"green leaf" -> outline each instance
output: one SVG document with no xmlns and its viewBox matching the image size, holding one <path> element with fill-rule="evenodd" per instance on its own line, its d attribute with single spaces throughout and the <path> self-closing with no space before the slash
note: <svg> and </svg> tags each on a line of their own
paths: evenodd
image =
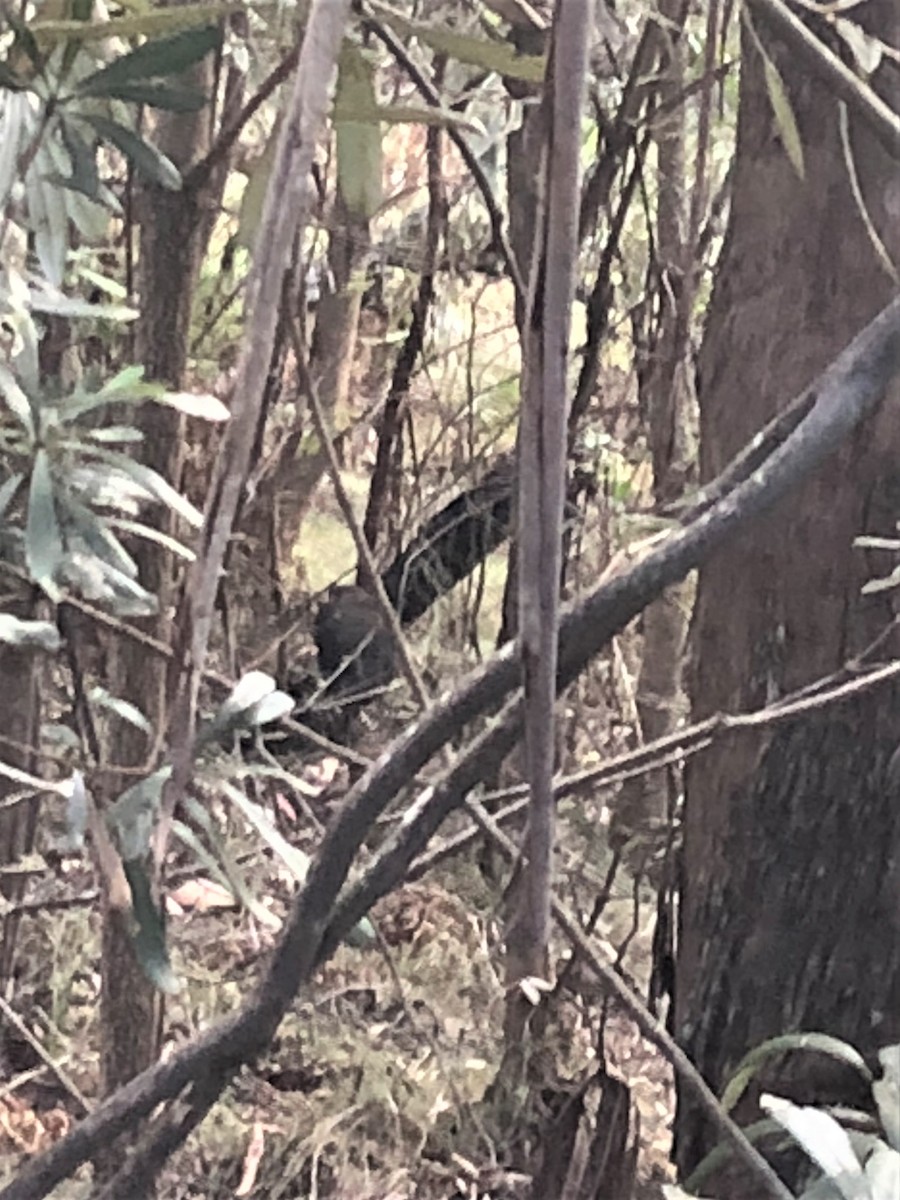
<svg viewBox="0 0 900 1200">
<path fill-rule="evenodd" d="M 862 1056 L 851 1046 L 840 1039 L 822 1033 L 797 1033 L 784 1035 L 769 1039 L 753 1049 L 738 1064 L 722 1094 L 722 1106 L 729 1112 L 733 1109 L 754 1077 L 767 1062 L 788 1052 L 809 1051 L 820 1053 L 843 1062 L 859 1071 L 868 1083 L 873 1078 Z"/>
<path fill-rule="evenodd" d="M 335 119 L 338 186 L 350 213 L 365 220 L 375 215 L 382 201 L 382 139 L 380 125 L 377 116 L 373 120 L 351 121 Z M 357 47 L 345 40 L 340 55 L 335 107 L 355 108 L 377 113 L 377 103 L 374 81 L 375 64 Z"/>
<path fill-rule="evenodd" d="M 68 247 L 68 216 L 64 197 L 65 189 L 57 183 L 50 182 L 50 178 L 57 174 L 53 157 L 48 142 L 40 147 L 25 180 L 29 223 L 34 235 L 35 248 L 42 271 L 51 284 L 58 287 L 62 284 Z"/>
<path fill-rule="evenodd" d="M 183 185 L 181 175 L 174 163 L 153 146 L 136 135 L 133 131 L 118 123 L 96 114 L 85 114 L 80 118 L 90 124 L 103 140 L 110 143 L 122 152 L 137 169 L 151 181 L 171 191 L 180 191 Z"/>
<path fill-rule="evenodd" d="M 0 62 L 0 87 L 10 91 L 22 91 L 26 90 L 26 86 L 23 82 L 8 66 L 5 62 Z"/>
<path fill-rule="evenodd" d="M 0 363 L 0 395 L 4 399 L 9 410 L 25 430 L 30 438 L 34 438 L 35 434 L 34 418 L 31 403 L 11 372 L 6 366 Z"/>
<path fill-rule="evenodd" d="M 179 541 L 160 530 L 142 523 L 118 517 L 111 517 L 108 523 L 123 531 L 156 543 L 187 562 L 194 562 L 197 556 L 191 549 Z"/>
<path fill-rule="evenodd" d="M 135 444 L 143 441 L 144 436 L 141 430 L 131 426 L 122 426 L 116 425 L 103 428 L 86 430 L 83 435 L 86 441 L 93 441 L 103 445 L 120 444 Z"/>
<path fill-rule="evenodd" d="M 213 422 L 222 422 L 229 419 L 230 413 L 226 405 L 216 397 L 210 394 L 201 394 L 159 391 L 151 397 L 157 403 L 174 409 L 185 415 Z"/>
<path fill-rule="evenodd" d="M 801 181 L 805 178 L 805 171 L 803 147 L 793 110 L 782 78 L 777 68 L 765 49 L 752 23 L 747 6 L 743 6 L 742 15 L 755 46 L 763 62 L 765 82 L 779 135 L 789 160 Z"/>
<path fill-rule="evenodd" d="M 774 63 L 766 56 L 764 64 L 766 85 L 779 133 L 787 155 L 796 173 L 801 180 L 805 180 L 805 168 L 803 146 L 793 109 L 782 79 Z"/>
<path fill-rule="evenodd" d="M 163 788 L 171 773 L 171 767 L 167 766 L 142 779 L 119 796 L 107 813 L 107 823 L 115 834 L 122 857 L 127 861 L 142 859 L 149 851 L 152 834 L 159 811 Z"/>
<path fill-rule="evenodd" d="M 33 647 L 54 653 L 58 651 L 61 645 L 61 638 L 57 626 L 49 621 L 22 620 L 9 613 L 0 613 L 0 642 L 23 647 Z"/>
<path fill-rule="evenodd" d="M 832 16 L 833 26 L 849 48 L 855 60 L 860 73 L 867 79 L 878 69 L 884 57 L 884 52 L 887 48 L 884 42 L 868 33 L 857 23 L 839 16 Z"/>
<path fill-rule="evenodd" d="M 63 560 L 64 550 L 56 510 L 53 481 L 47 452 L 42 448 L 36 452 L 30 484 L 25 536 L 26 563 L 33 580 L 53 599 L 58 599 L 59 591 L 54 581 Z"/>
<path fill-rule="evenodd" d="M 69 793 L 66 809 L 66 840 L 68 849 L 73 852 L 83 848 L 88 821 L 89 808 L 86 785 L 81 771 L 75 769 L 69 782 Z"/>
<path fill-rule="evenodd" d="M 154 730 L 152 724 L 137 706 L 119 697 L 113 695 L 104 688 L 97 686 L 88 691 L 88 699 L 91 704 L 111 713 L 132 726 L 146 733 L 152 737 Z"/>
<path fill-rule="evenodd" d="M 126 861 L 122 864 L 131 891 L 133 910 L 137 925 L 134 941 L 136 955 L 146 975 L 157 988 L 167 994 L 177 994 L 181 989 L 181 983 L 172 969 L 166 942 L 164 915 L 154 903 L 149 876 L 143 861 Z"/>
<path fill-rule="evenodd" d="M 61 137 L 71 160 L 72 168 L 71 177 L 59 177 L 64 185 L 87 196 L 92 200 L 97 201 L 100 193 L 100 182 L 96 159 L 95 147 L 89 145 L 71 123 L 62 119 L 60 127 Z"/>
<path fill-rule="evenodd" d="M 760 1100 L 760 1107 L 786 1130 L 798 1143 L 829 1179 L 844 1200 L 871 1200 L 872 1195 L 846 1130 L 827 1111 L 810 1106 L 800 1106 L 780 1097 L 764 1094 Z"/>
<path fill-rule="evenodd" d="M 460 62 L 505 76 L 536 84 L 543 82 L 546 66 L 546 56 L 521 55 L 508 42 L 492 40 L 459 33 L 452 30 L 408 20 L 394 10 L 373 1 L 370 6 L 384 22 L 405 39 L 415 38 L 439 53 L 448 55 Z"/>
<path fill-rule="evenodd" d="M 868 595 L 876 594 L 882 591 L 893 589 L 900 586 L 900 565 L 897 565 L 888 577 L 874 579 L 869 581 L 861 587 L 861 594 Z"/>
<path fill-rule="evenodd" d="M 15 473 L 5 480 L 0 489 L 0 520 L 4 517 L 10 505 L 14 499 L 24 478 L 23 474 L 19 473 Z"/>
<path fill-rule="evenodd" d="M 122 83 L 109 93 L 109 97 L 130 103 L 143 104 L 153 108 L 182 113 L 197 112 L 207 104 L 207 97 L 199 90 L 153 81 L 139 81 L 134 83 Z"/>
<path fill-rule="evenodd" d="M 94 96 L 117 96 L 120 85 L 177 75 L 200 61 L 211 51 L 220 47 L 222 40 L 220 27 L 209 25 L 205 27 L 184 30 L 171 36 L 147 41 L 130 53 L 118 58 L 80 82 L 77 89 L 80 94 Z"/>
<path fill-rule="evenodd" d="M 30 306 L 33 312 L 76 318 L 128 322 L 135 320 L 139 314 L 137 310 L 125 304 L 91 303 L 76 297 L 69 297 L 54 289 L 43 289 L 33 288 L 30 297 Z"/>
<path fill-rule="evenodd" d="M 710 1178 L 715 1176 L 733 1157 L 733 1149 L 730 1143 L 720 1142 L 704 1157 L 685 1182 L 685 1193 L 691 1197 L 697 1196 L 699 1191 Z M 752 1145 L 756 1146 L 765 1139 L 773 1139 L 774 1135 L 780 1134 L 781 1127 L 773 1120 L 767 1117 L 744 1127 L 743 1132 Z M 782 1134 L 776 1140 L 779 1146 L 785 1146 L 789 1144 L 787 1137 Z"/>
<path fill-rule="evenodd" d="M 15 35 L 12 50 L 24 52 L 31 64 L 39 73 L 42 69 L 44 60 L 35 35 L 30 28 L 13 9 L 11 5 L 4 5 L 2 14 Z"/>
<path fill-rule="evenodd" d="M 349 212 L 357 218 L 368 219 L 376 214 L 382 202 L 382 136 L 378 126 L 371 123 L 335 122 L 335 131 L 337 158 L 337 180 L 340 191 Z"/>
<path fill-rule="evenodd" d="M 120 394 L 104 386 L 99 392 L 89 392 L 77 390 L 60 402 L 58 409 L 60 420 L 65 423 L 73 422 L 90 413 L 113 404 L 135 404 L 152 397 L 161 389 L 161 385 L 151 384 L 142 384 Z"/>
<path fill-rule="evenodd" d="M 223 780 L 220 786 L 227 797 L 240 811 L 248 822 L 286 866 L 299 884 L 305 883 L 311 859 L 307 855 L 289 843 L 271 823 L 263 810 L 247 798 L 240 789 Z"/>
<path fill-rule="evenodd" d="M 105 382 L 101 390 L 101 395 L 108 396 L 113 393 L 119 393 L 125 391 L 131 391 L 144 381 L 145 369 L 143 365 L 137 364 L 125 367 L 109 380 Z M 157 385 L 149 385 L 153 387 Z"/>
<path fill-rule="evenodd" d="M 73 265 L 73 272 L 81 280 L 92 285 L 104 294 L 116 301 L 125 301 L 128 297 L 127 291 L 121 282 L 93 269 L 89 264 L 89 259 L 79 261 L 77 257 Z"/>
<path fill-rule="evenodd" d="M 137 37 L 169 34 L 176 30 L 207 26 L 233 13 L 247 11 L 245 0 L 235 0 L 225 3 L 198 3 L 175 7 L 154 9 L 96 22 L 86 25 L 73 20 L 35 21 L 32 26 L 35 34 L 41 42 L 51 44 L 72 40 L 83 42 L 99 41 L 111 38 L 129 39 Z"/>
<path fill-rule="evenodd" d="M 198 858 L 202 862 L 239 898 L 241 905 L 262 924 L 270 928 L 279 928 L 281 921 L 255 897 L 248 886 L 237 864 L 229 853 L 205 809 L 193 797 L 185 797 L 185 808 L 191 817 L 203 830 L 215 852 L 211 855 L 189 828 L 182 825 L 183 832 L 179 835 L 185 843 L 191 846 Z"/>
<path fill-rule="evenodd" d="M 5 210 L 10 193 L 20 174 L 20 156 L 34 136 L 37 114 L 33 112 L 27 95 L 9 92 L 0 98 L 0 180 L 0 210 Z M 0 79 L 0 87 L 5 86 Z"/>
<path fill-rule="evenodd" d="M 250 161 L 246 169 L 247 181 L 241 201 L 238 223 L 237 241 L 239 245 L 249 250 L 253 249 L 256 233 L 260 223 L 274 160 L 279 132 L 279 123 L 277 117 L 275 125 L 262 152 Z"/>
<path fill-rule="evenodd" d="M 203 522 L 203 514 L 156 472 L 142 464 L 132 461 L 127 455 L 101 451 L 98 447 L 98 456 L 103 460 L 115 465 L 148 493 L 180 516 L 193 526 L 199 528 Z"/>
<path fill-rule="evenodd" d="M 895 1151 L 900 1152 L 900 1044 L 881 1048 L 878 1055 L 883 1075 L 873 1083 L 872 1094 L 878 1110 L 878 1115 L 888 1143 Z"/>
<path fill-rule="evenodd" d="M 251 730 L 288 714 L 295 706 L 293 699 L 285 693 L 277 691 L 274 679 L 260 671 L 251 671 L 241 678 L 210 721 L 204 724 L 198 736 L 198 745 L 207 746 L 221 741 L 235 732 Z"/>
<path fill-rule="evenodd" d="M 92 509 L 70 496 L 63 495 L 59 497 L 61 509 L 67 521 L 83 542 L 88 552 L 106 566 L 110 566 L 130 580 L 137 580 L 139 567 L 105 523 Z"/>
</svg>

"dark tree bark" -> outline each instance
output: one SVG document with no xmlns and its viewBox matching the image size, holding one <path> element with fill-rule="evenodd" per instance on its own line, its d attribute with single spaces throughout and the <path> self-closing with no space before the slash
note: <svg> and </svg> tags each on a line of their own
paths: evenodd
<svg viewBox="0 0 900 1200">
<path fill-rule="evenodd" d="M 897 746 L 897 688 L 884 687 L 838 707 L 821 709 L 769 734 L 742 734 L 717 743 L 688 771 L 680 938 L 676 975 L 676 1032 L 713 1087 L 720 1087 L 743 1054 L 769 1036 L 793 1030 L 825 1030 L 869 1052 L 900 1037 L 900 802 L 888 765 Z M 785 81 L 803 146 L 806 176 L 802 180 L 788 161 L 766 88 L 763 63 L 752 37 L 744 37 L 736 170 L 730 225 L 715 287 L 700 362 L 701 470 L 707 480 L 830 360 L 896 291 L 875 252 L 853 196 L 833 93 L 772 39 L 762 14 L 754 13 L 755 28 Z M 894 533 L 900 509 L 896 384 L 874 420 L 776 513 L 717 557 L 701 573 L 695 617 L 694 716 L 753 708 L 835 672 L 882 637 L 894 618 L 894 593 L 860 594 L 866 578 L 889 571 L 892 561 L 853 548 L 856 535 Z M 848 122 L 855 168 L 868 214 L 895 264 L 900 260 L 900 227 L 890 208 L 897 166 L 857 116 Z M 846 1081 L 808 1058 L 783 1064 L 764 1082 L 767 1089 L 815 1103 L 831 1099 L 856 1100 Z M 690 1168 L 710 1146 L 710 1133 L 694 1108 L 682 1102 L 676 1123 L 679 1165 Z M 892 0 L 873 0 L 861 16 L 890 40 Z M 896 64 L 884 64 L 874 81 L 896 111 L 900 94 Z M 705 1188 L 705 1194 L 751 1195 L 740 1178 Z M 894 633 L 879 641 L 875 657 L 892 657 L 900 647 Z M 755 1097 L 750 1096 L 742 1116 L 752 1115 Z"/>
<path fill-rule="evenodd" d="M 147 182 L 139 189 L 136 205 L 140 239 L 137 279 L 141 315 L 136 327 L 136 354 L 148 377 L 176 389 L 183 386 L 188 360 L 191 317 L 196 284 L 220 204 L 231 157 L 225 152 L 211 168 L 192 176 L 188 170 L 209 148 L 209 109 L 193 114 L 163 115 L 155 132 L 156 141 L 186 177 L 182 191 L 172 192 Z M 134 951 L 131 911 L 122 911 L 108 891 L 103 892 L 101 1016 L 103 1035 L 100 1057 L 103 1094 L 108 1094 L 157 1059 L 163 1017 L 161 995 L 145 974 Z M 133 782 L 134 768 L 155 766 L 162 748 L 161 734 L 166 724 L 166 665 L 133 640 L 110 641 L 108 669 L 112 692 L 139 706 L 158 733 L 155 745 L 140 728 L 121 721 L 108 758 L 121 773 L 104 777 L 101 800 L 108 803 Z M 185 464 L 185 420 L 171 409 L 147 405 L 136 417 L 144 435 L 143 461 L 180 488 Z M 170 611 L 176 586 L 170 561 L 158 545 L 143 541 L 133 548 L 143 585 L 160 597 L 160 615 L 138 623 L 166 643 L 171 637 Z M 241 98 L 243 78 L 235 68 L 228 73 L 222 97 L 225 120 L 232 118 Z M 115 1145 L 95 1163 L 98 1181 L 114 1175 L 121 1165 L 122 1145 Z M 191 70 L 192 82 L 209 94 L 213 88 L 213 65 L 208 59 Z M 167 532 L 178 532 L 171 513 L 161 516 Z"/>
</svg>

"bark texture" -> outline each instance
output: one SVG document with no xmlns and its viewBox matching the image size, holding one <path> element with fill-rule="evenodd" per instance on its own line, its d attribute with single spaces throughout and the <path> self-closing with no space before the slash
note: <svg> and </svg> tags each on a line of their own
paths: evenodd
<svg viewBox="0 0 900 1200">
<path fill-rule="evenodd" d="M 743 1053 L 766 1038 L 790 1030 L 820 1030 L 846 1038 L 865 1053 L 900 1037 L 900 795 L 887 767 L 900 739 L 896 689 L 882 688 L 848 704 L 816 711 L 770 735 L 744 734 L 717 744 L 692 765 L 688 775 L 676 1001 L 677 1035 L 713 1087 L 720 1087 Z M 880 264 L 853 194 L 841 141 L 838 107 L 830 91 L 772 41 L 759 16 L 755 27 L 786 83 L 806 158 L 803 180 L 789 163 L 765 85 L 762 61 L 752 39 L 745 35 L 735 182 L 730 224 L 714 292 L 700 362 L 701 468 L 704 479 L 714 476 L 740 446 L 823 368 L 896 291 Z M 873 421 L 782 508 L 701 571 L 695 617 L 692 691 L 695 717 L 759 706 L 839 670 L 883 634 L 895 616 L 895 593 L 861 596 L 863 582 L 892 568 L 891 558 L 853 548 L 856 535 L 894 533 L 900 510 L 898 392 L 896 386 Z M 850 142 L 864 204 L 894 263 L 900 262 L 900 185 L 896 164 L 851 113 Z M 848 1094 L 845 1081 L 805 1061 L 783 1066 L 765 1087 L 814 1102 Z M 698 1114 L 682 1103 L 677 1124 L 677 1152 L 682 1167 L 694 1165 L 710 1143 Z M 882 37 L 895 36 L 892 0 L 873 0 L 862 15 Z M 886 63 L 874 81 L 896 110 L 899 72 Z M 896 655 L 897 637 L 885 636 L 873 656 Z M 737 1179 L 727 1186 L 732 1200 L 748 1194 Z"/>
</svg>

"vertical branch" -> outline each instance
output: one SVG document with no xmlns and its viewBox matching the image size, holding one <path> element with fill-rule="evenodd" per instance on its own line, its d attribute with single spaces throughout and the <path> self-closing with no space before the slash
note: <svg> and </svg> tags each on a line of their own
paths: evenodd
<svg viewBox="0 0 900 1200">
<path fill-rule="evenodd" d="M 447 221 L 447 200 L 443 177 L 443 132 L 438 124 L 427 128 L 426 142 L 428 205 L 423 264 L 416 297 L 412 309 L 409 331 L 396 362 L 390 387 L 381 418 L 375 464 L 372 476 L 363 526 L 366 541 L 371 551 L 375 553 L 383 528 L 389 483 L 415 365 L 421 355 L 428 317 L 433 303 L 438 252 Z M 438 85 L 444 80 L 442 66 L 435 74 Z M 366 587 L 365 573 L 361 566 L 359 582 Z"/>
<path fill-rule="evenodd" d="M 531 974 L 545 976 L 550 924 L 554 817 L 552 789 L 561 542 L 565 485 L 568 403 L 568 340 L 578 246 L 581 127 L 593 6 L 590 0 L 571 0 L 557 5 L 548 91 L 548 141 L 544 164 L 544 202 L 533 299 L 528 318 L 521 438 L 520 511 L 521 582 L 520 623 L 526 698 L 525 736 L 530 802 L 521 928 L 522 966 Z"/>
<path fill-rule="evenodd" d="M 325 121 L 330 86 L 351 0 L 314 0 L 302 45 L 286 119 L 283 123 L 247 290 L 246 310 L 248 317 L 234 386 L 232 415 L 211 482 L 202 542 L 182 596 L 177 619 L 176 696 L 171 722 L 173 770 L 156 839 L 157 855 L 165 844 L 168 822 L 189 775 L 195 723 L 197 690 L 209 640 L 222 567 L 249 466 L 264 394 L 276 329 L 285 265 L 291 261 L 291 248 L 308 212 L 309 180 L 318 138 Z"/>
</svg>

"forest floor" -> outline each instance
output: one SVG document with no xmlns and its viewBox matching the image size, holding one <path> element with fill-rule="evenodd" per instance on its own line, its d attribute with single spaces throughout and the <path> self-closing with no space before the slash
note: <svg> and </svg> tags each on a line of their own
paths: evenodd
<svg viewBox="0 0 900 1200">
<path fill-rule="evenodd" d="M 524 1195 L 531 1144 L 508 1142 L 509 1131 L 526 1125 L 490 1103 L 491 1086 L 503 1058 L 502 888 L 485 880 L 483 853 L 475 847 L 386 898 L 373 913 L 378 940 L 363 948 L 342 947 L 299 999 L 266 1059 L 243 1072 L 186 1148 L 171 1161 L 160 1190 L 161 1200 L 321 1197 L 337 1200 L 476 1200 Z M 285 914 L 295 885 L 286 869 L 269 849 L 251 850 L 236 829 L 230 851 L 244 860 L 247 883 L 264 900 L 273 920 L 262 924 L 239 910 L 200 872 L 183 871 L 170 903 L 170 936 L 184 990 L 168 1003 L 167 1051 L 233 1008 L 247 995 Z M 575 984 L 552 998 L 549 1035 L 557 1084 L 576 1093 L 598 1074 L 601 1054 L 609 1075 L 627 1085 L 631 1106 L 630 1138 L 636 1140 L 641 1198 L 659 1194 L 652 1181 L 667 1178 L 673 1094 L 670 1070 L 622 1012 L 605 1007 L 595 987 L 574 972 Z M 21 946 L 26 960 L 51 966 L 21 981 L 14 1008 L 31 1008 L 30 1019 L 70 1083 L 91 1101 L 97 1073 L 97 918 L 93 905 L 38 913 L 24 923 Z M 22 1153 L 34 1153 L 72 1127 L 77 1109 L 65 1086 L 21 1044 L 16 1069 L 35 1073 L 0 1099 L 0 1177 L 10 1178 Z M 307 817 L 326 823 L 345 782 L 337 763 L 321 759 L 298 766 L 312 811 L 299 816 L 280 792 L 267 797 L 284 833 L 300 847 L 314 848 Z M 649 922 L 642 918 L 632 934 L 622 967 L 630 978 L 645 983 L 649 970 Z M 624 884 L 614 892 L 599 934 L 621 939 L 632 903 L 630 888 Z M 72 894 L 90 894 L 90 872 L 77 865 L 65 883 Z M 66 1200 L 89 1195 L 88 1183 L 75 1181 L 57 1193 Z M 555 945 L 560 971 L 567 949 Z"/>
</svg>

